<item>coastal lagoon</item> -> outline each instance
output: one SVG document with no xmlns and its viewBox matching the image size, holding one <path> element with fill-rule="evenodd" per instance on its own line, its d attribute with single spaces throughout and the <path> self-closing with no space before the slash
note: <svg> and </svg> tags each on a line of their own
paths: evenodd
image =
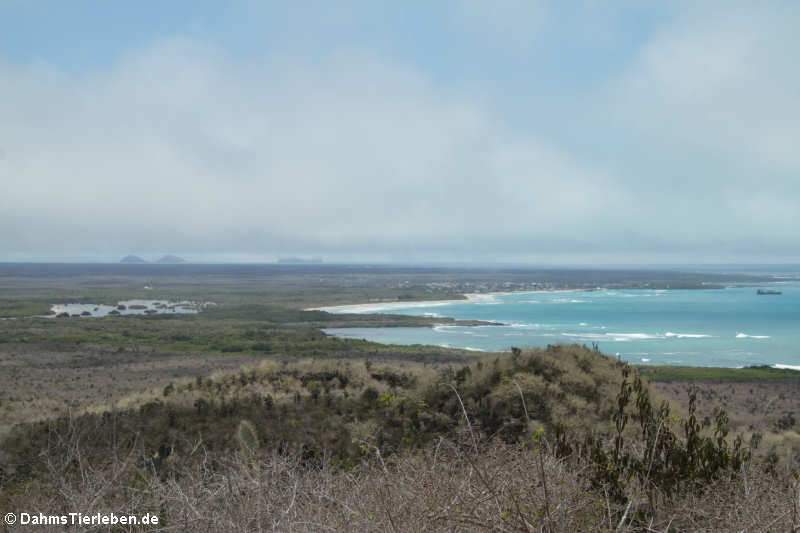
<svg viewBox="0 0 800 533">
<path fill-rule="evenodd" d="M 761 287 L 781 291 L 781 295 L 758 295 L 754 286 L 702 290 L 599 290 L 475 295 L 467 301 L 398 303 L 338 307 L 325 310 L 336 313 L 387 313 L 500 322 L 501 326 L 438 326 L 431 328 L 326 328 L 327 333 L 346 338 L 361 338 L 382 343 L 435 345 L 481 351 L 498 351 L 527 346 L 541 347 L 560 343 L 597 344 L 603 352 L 637 364 L 737 367 L 756 365 L 765 365 L 800 369 L 800 282 L 787 282 Z"/>
<path fill-rule="evenodd" d="M 134 299 L 119 302 L 115 305 L 76 303 L 55 304 L 51 306 L 50 314 L 46 317 L 102 317 L 112 315 L 140 315 L 163 314 L 195 314 L 202 308 L 213 304 L 209 302 L 202 303 L 198 302 L 182 301 L 174 302 L 163 300 L 154 300 Z"/>
</svg>

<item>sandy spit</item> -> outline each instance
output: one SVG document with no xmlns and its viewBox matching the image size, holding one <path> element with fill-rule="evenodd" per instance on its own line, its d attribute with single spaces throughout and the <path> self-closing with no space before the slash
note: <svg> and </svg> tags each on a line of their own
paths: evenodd
<svg viewBox="0 0 800 533">
<path fill-rule="evenodd" d="M 304 311 L 341 311 L 349 309 L 361 309 L 378 308 L 382 309 L 394 307 L 402 308 L 412 306 L 441 305 L 455 303 L 476 302 L 489 300 L 496 295 L 521 294 L 558 293 L 583 292 L 585 289 L 554 289 L 552 290 L 514 291 L 506 291 L 482 293 L 470 293 L 464 294 L 465 299 L 455 300 L 419 300 L 397 301 L 369 302 L 363 303 L 305 308 Z"/>
</svg>

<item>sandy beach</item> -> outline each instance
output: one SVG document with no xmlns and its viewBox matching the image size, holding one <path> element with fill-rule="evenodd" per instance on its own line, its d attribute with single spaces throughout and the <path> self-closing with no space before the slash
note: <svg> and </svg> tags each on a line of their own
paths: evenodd
<svg viewBox="0 0 800 533">
<path fill-rule="evenodd" d="M 369 302 L 357 304 L 351 304 L 305 308 L 304 311 L 320 311 L 333 312 L 350 310 L 354 312 L 368 312 L 371 310 L 382 310 L 386 309 L 444 305 L 457 303 L 476 302 L 490 300 L 495 296 L 513 294 L 569 293 L 572 292 L 583 292 L 587 289 L 554 289 L 552 290 L 512 291 L 503 291 L 483 293 L 467 293 L 463 295 L 465 299 L 435 300 L 419 300 L 397 301 Z"/>
</svg>

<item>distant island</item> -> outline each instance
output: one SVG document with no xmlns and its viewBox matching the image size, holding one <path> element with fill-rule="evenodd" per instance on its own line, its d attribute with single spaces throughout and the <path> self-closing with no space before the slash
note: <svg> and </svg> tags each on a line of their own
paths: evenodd
<svg viewBox="0 0 800 533">
<path fill-rule="evenodd" d="M 180 264 L 188 262 L 184 259 L 174 255 L 168 254 L 163 256 L 156 261 L 157 264 Z"/>
<path fill-rule="evenodd" d="M 167 254 L 155 261 L 155 264 L 180 264 L 187 263 L 187 260 L 172 254 Z M 133 255 L 128 255 L 120 260 L 120 263 L 131 264 L 148 264 L 149 262 L 145 260 L 140 257 Z"/>
<path fill-rule="evenodd" d="M 120 263 L 133 264 L 143 264 L 147 263 L 147 261 L 137 256 L 133 255 L 128 255 L 126 256 L 120 260 Z"/>
<path fill-rule="evenodd" d="M 319 264 L 323 263 L 322 258 L 318 257 L 308 258 L 288 257 L 286 258 L 279 258 L 277 262 L 280 264 Z"/>
</svg>

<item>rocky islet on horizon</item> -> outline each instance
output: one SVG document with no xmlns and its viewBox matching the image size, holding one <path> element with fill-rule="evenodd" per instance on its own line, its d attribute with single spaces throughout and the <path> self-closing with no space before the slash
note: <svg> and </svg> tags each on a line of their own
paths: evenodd
<svg viewBox="0 0 800 533">
<path fill-rule="evenodd" d="M 178 256 L 171 254 L 167 254 L 154 261 L 154 264 L 183 264 L 188 262 L 187 260 Z M 129 264 L 148 264 L 149 262 L 136 255 L 128 255 L 120 260 L 120 263 Z"/>
</svg>

